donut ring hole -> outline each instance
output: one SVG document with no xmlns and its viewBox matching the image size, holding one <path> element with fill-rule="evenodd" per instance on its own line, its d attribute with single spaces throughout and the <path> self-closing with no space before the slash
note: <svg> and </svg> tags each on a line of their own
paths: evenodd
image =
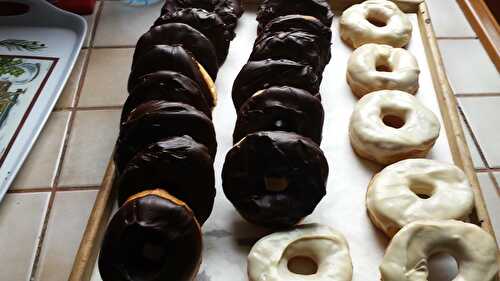
<svg viewBox="0 0 500 281">
<path fill-rule="evenodd" d="M 285 190 L 288 186 L 288 182 L 287 178 L 283 177 L 269 176 L 265 177 L 264 178 L 265 187 L 267 191 L 276 192 L 280 192 Z"/>
<path fill-rule="evenodd" d="M 393 66 L 389 63 L 388 58 L 389 57 L 383 56 L 378 56 L 376 60 L 375 66 L 375 70 L 379 72 L 392 72 L 394 71 Z"/>
<path fill-rule="evenodd" d="M 157 231 L 153 231 L 150 229 L 145 229 L 138 225 L 135 225 L 128 230 L 124 237 L 124 245 L 127 245 L 127 258 L 124 263 L 124 268 L 126 268 L 130 277 L 141 279 L 147 277 L 146 279 L 151 279 L 161 271 L 165 264 L 165 260 L 168 259 L 166 248 L 166 244 L 169 241 L 165 241 L 164 236 Z"/>
<path fill-rule="evenodd" d="M 391 108 L 382 108 L 380 117 L 384 125 L 397 129 L 402 128 L 406 123 L 406 110 L 397 109 Z"/>
<path fill-rule="evenodd" d="M 281 119 L 277 119 L 276 121 L 275 119 L 274 126 L 277 128 L 281 128 L 285 126 L 286 122 L 285 122 Z"/>
<path fill-rule="evenodd" d="M 310 257 L 306 256 L 296 256 L 288 260 L 287 267 L 289 271 L 295 274 L 302 275 L 312 275 L 317 273 L 318 269 L 318 265 L 314 259 Z"/>
<path fill-rule="evenodd" d="M 369 10 L 367 17 L 366 15 L 366 20 L 371 24 L 376 27 L 386 27 L 389 19 L 386 15 L 373 10 Z"/>
<path fill-rule="evenodd" d="M 424 199 L 429 199 L 434 194 L 435 188 L 432 184 L 426 182 L 418 181 L 412 181 L 410 184 L 409 189 L 414 193 L 420 198 L 426 200 Z"/>
<path fill-rule="evenodd" d="M 456 260 L 453 256 L 449 254 L 444 252 L 440 252 L 432 255 L 428 258 L 427 263 L 427 270 L 428 274 L 427 281 L 449 281 L 454 280 L 458 273 L 458 265 Z"/>
</svg>

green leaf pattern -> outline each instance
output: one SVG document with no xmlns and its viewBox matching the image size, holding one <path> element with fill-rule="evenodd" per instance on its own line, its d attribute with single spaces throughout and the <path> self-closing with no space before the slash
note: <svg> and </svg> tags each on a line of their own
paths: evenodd
<svg viewBox="0 0 500 281">
<path fill-rule="evenodd" d="M 2 47 L 6 48 L 10 51 L 15 51 L 13 50 L 22 51 L 24 50 L 29 51 L 35 51 L 40 50 L 46 48 L 46 45 L 37 41 L 33 41 L 20 39 L 7 39 L 3 40 L 0 40 L 0 47 Z"/>
<path fill-rule="evenodd" d="M 22 59 L 11 58 L 7 57 L 7 58 L 0 57 L 0 76 L 5 75 L 11 75 L 17 77 L 18 77 L 23 74 L 24 74 L 25 70 L 22 68 L 18 66 L 18 65 L 22 63 Z"/>
</svg>

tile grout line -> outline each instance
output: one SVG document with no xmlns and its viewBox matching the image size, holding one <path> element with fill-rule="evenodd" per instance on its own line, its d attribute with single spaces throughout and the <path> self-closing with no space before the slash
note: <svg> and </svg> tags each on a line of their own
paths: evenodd
<svg viewBox="0 0 500 281">
<path fill-rule="evenodd" d="M 56 173 L 52 183 L 51 193 L 48 206 L 45 215 L 42 229 L 40 233 L 37 247 L 35 253 L 35 257 L 31 269 L 30 280 L 35 280 L 38 269 L 43 244 L 47 230 L 49 221 L 57 190 L 57 186 L 59 182 L 59 177 L 61 173 L 66 153 L 74 122 L 76 114 L 75 110 L 71 110 L 68 123 L 68 127 L 64 136 L 63 144 L 60 157 L 56 167 Z M 76 107 L 78 103 L 80 95 L 85 79 L 90 58 L 92 51 L 93 39 L 94 33 L 90 41 L 87 56 L 85 59 L 81 74 L 78 83 L 77 92 L 73 103 Z M 94 23 L 93 33 L 95 32 L 101 14 L 103 3 L 99 6 Z"/>
<path fill-rule="evenodd" d="M 34 193 L 47 192 L 51 192 L 53 188 L 49 187 L 41 187 L 39 188 L 32 188 L 14 189 L 10 189 L 6 192 L 9 194 L 30 193 Z"/>
<path fill-rule="evenodd" d="M 31 269 L 30 277 L 29 281 L 34 281 L 35 279 L 35 275 L 38 267 L 38 263 L 40 259 L 41 251 L 45 237 L 46 231 L 48 227 L 48 222 L 53 204 L 55 199 L 55 192 L 52 187 L 51 189 L 49 201 L 44 218 L 42 228 L 38 237 L 39 239 L 38 244 L 35 251 L 35 256 Z"/>
<path fill-rule="evenodd" d="M 97 11 L 96 10 L 96 15 L 94 19 L 93 26 L 90 36 L 89 44 L 88 48 L 91 49 L 92 49 L 94 44 L 97 28 L 101 15 L 104 4 L 104 1 L 99 1 L 99 7 Z"/>
<path fill-rule="evenodd" d="M 63 192 L 80 191 L 91 191 L 100 190 L 100 186 L 76 186 L 74 187 L 58 187 L 56 188 L 57 192 Z"/>
<path fill-rule="evenodd" d="M 485 166 L 485 168 L 475 168 L 475 172 L 478 173 L 487 173 L 495 188 L 496 192 L 500 195 L 500 189 L 499 184 L 496 179 L 493 175 L 493 172 L 497 170 L 500 171 L 500 168 L 491 168 L 488 163 L 476 137 L 472 130 L 472 128 L 467 119 L 460 105 L 457 105 L 457 107 L 458 111 L 461 116 L 466 127 L 465 129 L 469 131 L 471 138 L 474 142 L 473 145 L 475 145 L 481 158 L 481 160 Z"/>
<path fill-rule="evenodd" d="M 6 192 L 9 194 L 14 194 L 33 193 L 40 193 L 51 192 L 53 189 L 53 187 L 38 187 L 36 188 L 28 188 L 9 190 Z M 95 190 L 99 190 L 100 186 L 95 185 L 92 185 L 88 186 L 78 186 L 58 187 L 54 188 L 57 192 L 62 191 L 66 192 L 67 191 L 76 191 Z"/>
<path fill-rule="evenodd" d="M 111 105 L 109 106 L 95 106 L 75 107 L 68 107 L 60 108 L 56 110 L 53 111 L 56 112 L 65 112 L 63 111 L 69 112 L 86 111 L 90 111 L 109 110 L 118 110 L 123 108 L 123 105 Z"/>
<path fill-rule="evenodd" d="M 488 163 L 476 137 L 473 131 L 471 126 L 468 121 L 460 105 L 457 102 L 457 107 L 459 115 L 461 116 L 466 128 L 463 128 L 469 131 L 472 140 L 477 149 L 481 159 L 482 163 L 485 167 L 485 168 L 489 170 L 491 168 L 490 167 Z M 472 144 L 468 144 L 469 146 Z"/>
<path fill-rule="evenodd" d="M 105 45 L 103 46 L 97 46 L 91 47 L 94 49 L 132 49 L 136 47 L 135 45 Z"/>
</svg>

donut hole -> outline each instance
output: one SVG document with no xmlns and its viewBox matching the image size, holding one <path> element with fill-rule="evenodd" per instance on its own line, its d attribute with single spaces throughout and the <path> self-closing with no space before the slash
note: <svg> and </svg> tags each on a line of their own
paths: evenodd
<svg viewBox="0 0 500 281">
<path fill-rule="evenodd" d="M 393 69 L 389 62 L 387 57 L 383 56 L 378 56 L 375 63 L 375 70 L 379 72 L 392 72 L 393 70 Z"/>
<path fill-rule="evenodd" d="M 458 273 L 458 265 L 456 259 L 452 256 L 446 253 L 438 253 L 431 256 L 428 260 L 428 276 L 427 281 L 449 281 L 454 280 Z"/>
<path fill-rule="evenodd" d="M 275 119 L 274 126 L 277 128 L 282 128 L 284 125 L 284 121 L 280 119 L 276 120 Z"/>
<path fill-rule="evenodd" d="M 369 12 L 369 13 L 366 18 L 367 21 L 374 26 L 379 27 L 385 27 L 387 24 L 388 18 L 386 17 L 382 14 L 373 12 Z"/>
<path fill-rule="evenodd" d="M 126 245 L 123 250 L 124 265 L 131 277 L 141 279 L 147 277 L 148 280 L 153 277 L 161 271 L 168 259 L 168 254 L 166 248 L 168 241 L 165 241 L 165 237 L 160 232 L 149 229 L 142 228 L 141 226 L 135 225 L 126 231 L 124 236 L 123 245 Z"/>
<path fill-rule="evenodd" d="M 296 256 L 288 260 L 287 267 L 290 272 L 301 275 L 312 275 L 317 273 L 318 269 L 318 265 L 315 260 L 309 257 L 305 256 Z"/>
<path fill-rule="evenodd" d="M 434 190 L 434 186 L 430 184 L 422 182 L 412 182 L 410 186 L 410 190 L 418 196 L 419 198 L 424 199 L 428 199 L 433 196 Z"/>
<path fill-rule="evenodd" d="M 280 192 L 285 190 L 288 186 L 288 182 L 287 178 L 283 177 L 269 176 L 265 177 L 264 176 L 264 181 L 266 190 L 273 192 Z"/>
<path fill-rule="evenodd" d="M 392 108 L 382 107 L 380 117 L 384 125 L 393 128 L 398 129 L 402 127 L 406 124 L 406 117 L 407 113 L 405 109 L 396 108 L 390 107 Z"/>
<path fill-rule="evenodd" d="M 399 116 L 391 114 L 389 114 L 382 117 L 382 120 L 385 125 L 393 128 L 398 129 L 404 126 L 405 122 L 405 120 Z"/>
</svg>

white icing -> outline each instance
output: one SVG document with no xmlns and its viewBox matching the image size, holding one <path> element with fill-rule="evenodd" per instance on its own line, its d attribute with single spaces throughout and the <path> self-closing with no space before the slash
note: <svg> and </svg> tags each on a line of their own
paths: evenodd
<svg viewBox="0 0 500 281">
<path fill-rule="evenodd" d="M 377 90 L 399 90 L 414 94 L 417 92 L 419 86 L 418 81 L 418 77 L 420 72 L 418 64 L 414 56 L 407 50 L 400 48 L 394 48 L 388 45 L 374 44 L 370 43 L 362 46 L 356 49 L 349 58 L 347 70 L 347 81 L 352 91 L 356 96 L 361 97 L 364 95 Z M 392 71 L 376 71 L 378 65 L 384 65 Z"/>
<path fill-rule="evenodd" d="M 288 231 L 278 232 L 269 235 L 261 239 L 253 246 L 248 257 L 248 273 L 250 281 L 299 281 L 304 280 L 327 281 L 350 281 L 352 278 L 352 263 L 347 242 L 341 234 L 327 226 L 318 224 L 305 224 Z M 288 261 L 293 258 L 298 257 L 307 257 L 315 261 L 318 267 L 317 272 L 311 275 L 306 275 L 296 274 L 288 270 Z"/>
<path fill-rule="evenodd" d="M 474 195 L 466 176 L 463 171 L 454 165 L 427 159 L 408 159 L 390 165 L 374 176 L 369 185 L 366 198 L 366 204 L 370 217 L 375 225 L 391 237 L 401 228 L 413 221 L 427 219 L 465 219 L 470 213 L 474 204 Z M 420 198 L 415 192 L 431 196 L 426 199 Z"/>
<path fill-rule="evenodd" d="M 340 33 L 341 37 L 346 43 L 355 48 L 367 43 L 373 43 L 386 44 L 395 47 L 402 47 L 408 44 L 411 37 L 412 27 L 407 15 L 402 12 L 393 2 L 385 0 L 369 0 L 359 4 L 354 5 L 344 11 L 340 19 Z M 381 27 L 374 25 L 367 20 L 367 18 L 373 18 L 380 22 L 386 23 L 386 25 Z"/>
<path fill-rule="evenodd" d="M 411 223 L 404 227 L 394 236 L 387 249 L 380 268 L 382 281 L 426 281 L 428 276 L 428 260 L 433 254 L 446 253 L 454 257 L 458 265 L 458 274 L 452 281 L 492 281 L 498 271 L 497 256 L 497 247 L 492 237 L 486 232 L 476 225 L 454 220 L 423 220 Z"/>
<path fill-rule="evenodd" d="M 433 145 L 439 134 L 440 129 L 440 125 L 436 116 L 412 95 L 401 91 L 393 90 L 384 90 L 370 93 L 362 97 L 356 105 L 350 120 L 349 129 L 349 134 L 352 146 L 358 155 L 362 157 L 385 165 L 393 163 L 403 159 L 411 158 L 424 157 Z M 399 128 L 394 128 L 386 125 L 382 119 L 387 116 L 396 116 L 400 118 L 405 122 L 403 126 Z"/>
</svg>

